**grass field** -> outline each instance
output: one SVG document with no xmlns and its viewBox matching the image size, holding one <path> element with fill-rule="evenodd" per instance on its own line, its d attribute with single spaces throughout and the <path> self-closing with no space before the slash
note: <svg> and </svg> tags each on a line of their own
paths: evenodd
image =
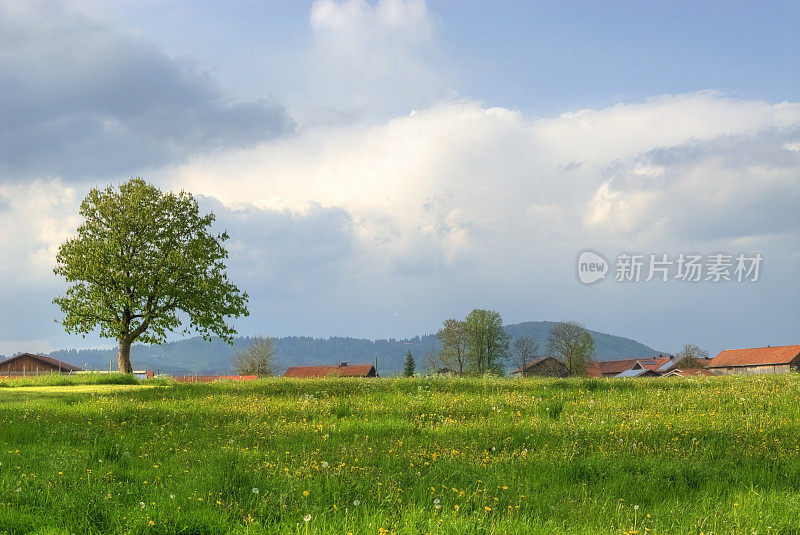
<svg viewBox="0 0 800 535">
<path fill-rule="evenodd" d="M 327 534 L 434 533 L 452 534 L 623 533 L 765 533 L 800 534 L 800 375 L 770 377 L 631 380 L 514 380 L 492 379 L 269 380 L 246 383 L 193 384 L 147 383 L 140 385 L 0 385 L 0 533 L 323 533 Z"/>
</svg>

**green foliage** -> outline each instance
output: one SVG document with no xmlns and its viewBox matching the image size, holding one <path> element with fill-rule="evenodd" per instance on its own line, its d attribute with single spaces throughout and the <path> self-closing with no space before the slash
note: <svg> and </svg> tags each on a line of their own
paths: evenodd
<svg viewBox="0 0 800 535">
<path fill-rule="evenodd" d="M 452 369 L 459 375 L 463 375 L 467 369 L 468 347 L 468 342 L 469 334 L 465 322 L 450 318 L 445 320 L 442 328 L 437 333 L 437 337 L 441 344 L 441 349 L 439 352 L 439 360 L 446 366 Z"/>
<path fill-rule="evenodd" d="M 502 325 L 502 319 L 498 312 L 480 309 L 475 309 L 466 316 L 464 327 L 467 333 L 467 356 L 471 373 L 478 375 L 489 373 L 501 375 L 503 371 L 503 362 L 509 357 L 509 337 Z"/>
<path fill-rule="evenodd" d="M 552 327 L 547 342 L 548 355 L 558 359 L 566 366 L 569 375 L 578 376 L 584 375 L 589 364 L 593 360 L 595 346 L 594 339 L 584 326 L 576 322 L 570 321 L 559 323 Z"/>
<path fill-rule="evenodd" d="M 242 293 L 227 278 L 224 263 L 227 253 L 222 244 L 229 237 L 224 233 L 214 236 L 209 231 L 215 215 L 200 215 L 196 200 L 187 192 L 165 193 L 136 177 L 116 188 L 92 189 L 82 203 L 79 212 L 83 220 L 75 235 L 60 246 L 54 273 L 63 277 L 69 285 L 65 295 L 54 298 L 64 315 L 62 323 L 67 332 L 85 334 L 99 328 L 100 335 L 120 341 L 120 363 L 127 357 L 126 371 L 130 371 L 129 352 L 131 342 L 159 343 L 166 339 L 166 334 L 182 325 L 178 315 L 184 313 L 190 321 L 184 332 L 196 331 L 207 339 L 212 333 L 230 341 L 236 331 L 225 323 L 225 318 L 246 315 L 247 293 Z"/>
<path fill-rule="evenodd" d="M 428 533 L 580 534 L 795 533 L 800 502 L 800 470 L 796 422 L 800 421 L 800 375 L 638 380 L 428 378 L 287 380 L 267 379 L 245 383 L 137 385 L 0 390 L 0 533 L 139 534 L 315 533 L 322 534 Z"/>
<path fill-rule="evenodd" d="M 413 377 L 415 370 L 415 361 L 413 355 L 409 349 L 406 354 L 403 371 L 403 376 L 408 377 Z"/>
<path fill-rule="evenodd" d="M 138 384 L 141 382 L 130 374 L 120 373 L 91 373 L 72 375 L 54 374 L 56 373 L 35 376 L 6 378 L 0 376 L 0 387 L 56 386 L 93 385 L 129 385 Z"/>
</svg>

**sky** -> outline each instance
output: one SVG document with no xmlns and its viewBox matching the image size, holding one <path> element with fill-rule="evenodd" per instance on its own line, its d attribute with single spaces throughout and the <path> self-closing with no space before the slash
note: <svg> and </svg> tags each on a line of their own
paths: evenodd
<svg viewBox="0 0 800 535">
<path fill-rule="evenodd" d="M 659 350 L 674 352 L 690 341 L 715 354 L 723 348 L 800 344 L 800 2 L 425 2 L 412 0 L 283 2 L 140 1 L 2 2 L 0 14 L 0 354 L 115 345 L 113 340 L 65 334 L 53 298 L 67 287 L 53 272 L 57 249 L 79 226 L 78 206 L 88 191 L 141 176 L 164 190 L 188 190 L 216 217 L 215 229 L 228 231 L 229 277 L 250 296 L 250 316 L 233 321 L 240 334 L 399 338 L 435 332 L 447 317 L 463 318 L 473 307 L 497 310 L 506 322 L 575 320 L 592 329 L 635 339 Z M 605 263 L 605 277 L 585 285 L 577 259 L 590 250 Z M 687 280 L 682 261 L 694 256 L 700 280 Z M 639 276 L 625 266 L 643 262 Z"/>
</svg>

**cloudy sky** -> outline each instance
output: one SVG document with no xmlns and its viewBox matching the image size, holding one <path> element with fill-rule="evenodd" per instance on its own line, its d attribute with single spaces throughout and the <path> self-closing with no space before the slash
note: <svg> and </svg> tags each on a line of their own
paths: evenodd
<svg viewBox="0 0 800 535">
<path fill-rule="evenodd" d="M 691 341 L 715 353 L 723 348 L 800 343 L 800 5 L 796 2 L 524 2 L 516 3 L 320 0 L 313 2 L 0 2 L 0 354 L 114 344 L 89 335 L 86 339 L 63 333 L 52 299 L 65 287 L 52 273 L 57 246 L 78 227 L 77 207 L 89 189 L 141 176 L 164 189 L 188 189 L 230 234 L 230 276 L 251 295 L 251 316 L 236 323 L 241 334 L 398 337 L 434 332 L 446 317 L 462 317 L 474 307 L 496 309 L 507 322 L 570 319 L 671 352 Z M 675 271 L 647 282 L 650 254 L 675 262 L 681 253 L 699 255 L 706 270 L 713 254 L 762 256 L 757 280 L 729 281 L 682 281 Z M 577 257 L 588 248 L 609 261 L 607 278 L 587 286 L 578 279 Z M 640 281 L 615 281 L 620 254 L 644 255 Z"/>
</svg>

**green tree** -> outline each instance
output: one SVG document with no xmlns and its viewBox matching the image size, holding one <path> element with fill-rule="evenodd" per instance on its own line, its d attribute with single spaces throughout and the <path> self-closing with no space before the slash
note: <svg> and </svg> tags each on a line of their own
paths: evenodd
<svg viewBox="0 0 800 535">
<path fill-rule="evenodd" d="M 479 375 L 487 373 L 502 373 L 502 362 L 509 357 L 509 337 L 502 325 L 502 318 L 497 312 L 483 309 L 475 309 L 467 315 L 464 322 L 467 335 L 467 358 L 472 372 Z"/>
<path fill-rule="evenodd" d="M 561 361 L 567 368 L 569 375 L 584 375 L 589 364 L 593 360 L 594 350 L 594 340 L 584 326 L 576 322 L 570 321 L 559 323 L 552 327 L 548 337 L 547 350 L 549 355 Z"/>
<path fill-rule="evenodd" d="M 131 373 L 130 350 L 132 342 L 163 343 L 167 333 L 181 326 L 180 314 L 189 321 L 184 333 L 194 330 L 208 340 L 213 333 L 230 343 L 236 332 L 224 319 L 249 315 L 246 306 L 248 296 L 228 280 L 224 263 L 227 253 L 222 243 L 229 238 L 226 233 L 215 235 L 209 233 L 214 214 L 200 215 L 197 201 L 188 192 L 164 193 L 141 178 L 134 178 L 117 188 L 92 189 L 82 203 L 79 212 L 83 219 L 75 237 L 69 239 L 59 247 L 54 273 L 64 277 L 69 285 L 65 295 L 54 298 L 64 315 L 62 324 L 67 332 L 86 334 L 98 328 L 101 336 L 118 340 L 118 365 L 121 372 Z"/>
<path fill-rule="evenodd" d="M 251 344 L 247 349 L 236 354 L 233 358 L 233 363 L 235 368 L 240 375 L 255 375 L 261 377 L 273 376 L 275 371 L 275 349 L 272 337 L 256 336 Z"/>
<path fill-rule="evenodd" d="M 460 375 L 464 374 L 467 363 L 468 341 L 468 333 L 466 327 L 465 322 L 454 319 L 446 319 L 443 323 L 443 327 L 438 331 L 437 336 L 442 345 L 439 355 L 439 359 L 445 366 L 449 367 L 455 371 Z"/>
<path fill-rule="evenodd" d="M 403 371 L 403 375 L 406 377 L 413 377 L 415 370 L 415 361 L 413 355 L 409 349 L 406 354 Z"/>
</svg>

